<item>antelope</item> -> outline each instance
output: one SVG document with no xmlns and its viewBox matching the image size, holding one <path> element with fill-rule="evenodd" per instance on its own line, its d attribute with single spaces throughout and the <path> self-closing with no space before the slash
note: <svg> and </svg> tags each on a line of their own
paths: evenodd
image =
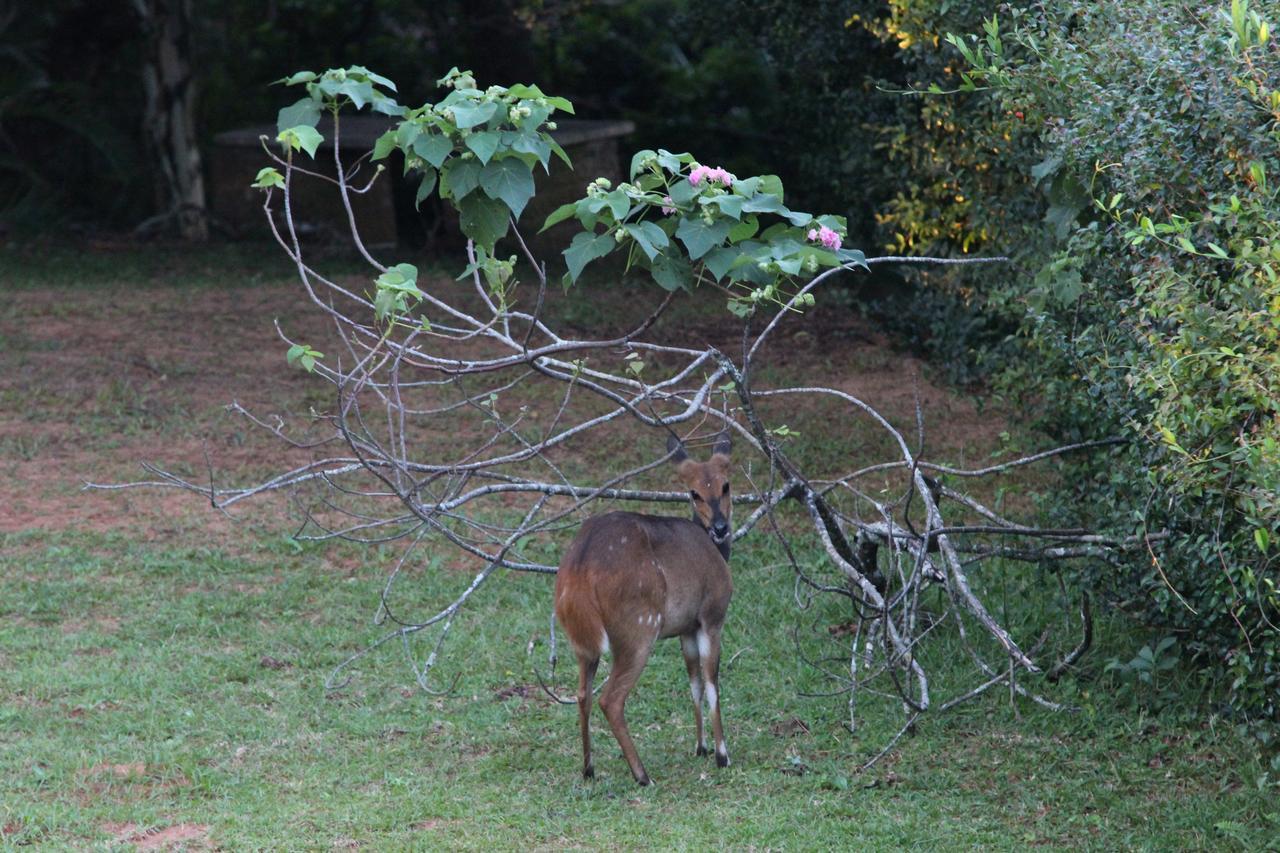
<svg viewBox="0 0 1280 853">
<path fill-rule="evenodd" d="M 599 698 L 600 705 L 636 781 L 642 786 L 651 783 L 626 726 L 625 703 L 659 638 L 680 637 L 694 706 L 698 756 L 708 755 L 703 726 L 702 706 L 705 699 L 711 718 L 717 765 L 725 768 L 730 762 L 721 721 L 718 684 L 721 631 L 733 590 L 727 561 L 731 545 L 729 472 L 731 443 L 727 432 L 720 435 L 706 463 L 691 460 L 679 439 L 672 435 L 666 444 L 677 474 L 689 490 L 693 520 L 614 511 L 587 520 L 564 555 L 555 582 L 555 612 L 575 651 L 579 672 L 577 699 L 583 751 L 583 778 L 594 778 L 589 720 L 595 675 L 602 653 L 610 652 L 614 664 Z"/>
</svg>

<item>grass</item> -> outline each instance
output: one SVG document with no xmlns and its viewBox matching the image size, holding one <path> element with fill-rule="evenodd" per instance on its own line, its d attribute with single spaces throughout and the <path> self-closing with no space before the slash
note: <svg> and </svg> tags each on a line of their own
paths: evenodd
<svg viewBox="0 0 1280 853">
<path fill-rule="evenodd" d="M 1185 688 L 1174 670 L 1159 691 L 1138 692 L 1103 665 L 1147 641 L 1113 620 L 1101 620 L 1097 647 L 1049 696 L 1081 710 L 1059 715 L 995 692 L 944 717 L 927 717 L 871 770 L 856 771 L 894 735 L 902 718 L 893 701 L 864 698 L 857 732 L 847 731 L 845 698 L 800 659 L 839 655 L 847 642 L 835 631 L 850 615 L 827 601 L 797 612 L 789 570 L 767 536 L 754 536 L 734 549 L 735 596 L 726 627 L 722 696 L 733 767 L 695 758 L 684 666 L 676 643 L 660 643 L 627 708 L 633 732 L 655 787 L 637 789 L 598 710 L 594 717 L 597 779 L 581 781 L 575 708 L 550 703 L 537 685 L 526 648 L 544 669 L 551 579 L 527 574 L 499 577 L 458 618 L 435 679 L 455 688 L 443 697 L 421 692 L 399 647 L 389 644 L 357 663 L 341 690 L 323 686 L 334 667 L 387 630 L 370 623 L 391 553 L 292 544 L 282 524 L 263 517 L 230 532 L 212 512 L 169 518 L 172 508 L 141 495 L 88 511 L 72 477 L 54 482 L 66 459 L 106 469 L 191 443 L 187 463 L 201 477 L 203 453 L 240 453 L 239 480 L 265 464 L 218 406 L 251 382 L 195 346 L 177 349 L 207 318 L 193 305 L 155 350 L 177 354 L 154 364 L 149 347 L 118 356 L 113 339 L 76 336 L 73 329 L 111 330 L 132 317 L 151 335 L 137 301 L 113 308 L 117 290 L 135 285 L 153 290 L 157 316 L 167 321 L 186 290 L 289 278 L 288 264 L 262 266 L 251 248 L 205 248 L 176 259 L 166 251 L 34 252 L 0 248 L 0 278 L 29 292 L 6 318 L 0 349 L 0 404 L 11 414 L 0 434 L 0 459 L 19 499 L 44 489 L 67 506 L 71 523 L 0 534 L 0 845 L 82 849 L 156 845 L 250 849 L 375 848 L 934 848 L 1261 849 L 1280 835 L 1275 769 L 1232 726 L 1189 703 L 1151 713 L 1153 695 Z M 1056 577 L 1005 566 L 973 580 L 1018 636 L 1035 636 L 1055 606 Z M 408 570 L 393 604 L 406 614 L 421 616 L 470 580 L 445 557 Z M 814 465 L 843 454 L 875 455 L 873 434 L 834 437 L 817 410 L 776 413 L 800 432 L 795 451 Z M 768 369 L 781 381 L 809 368 L 851 376 L 884 371 L 878 350 L 844 348 Z M 275 355 L 272 369 L 249 357 L 243 367 L 265 399 L 303 408 L 314 390 Z M 937 702 L 970 681 L 954 637 L 943 626 L 927 653 Z M 571 300 L 557 308 L 569 323 L 626 324 L 626 295 L 583 312 Z M 620 434 L 593 446 L 601 460 L 644 456 L 644 445 Z M 946 453 L 987 453 L 948 430 Z M 236 338 L 230 351 L 267 351 L 268 338 Z M 136 512 L 113 529 L 93 523 L 101 514 Z M 555 678 L 564 693 L 575 675 L 567 658 Z M 420 662 L 434 637 L 425 631 L 410 650 Z M 553 561 L 559 544 L 547 540 L 538 556 Z M 680 324 L 699 320 L 697 310 L 681 305 Z M 73 286 L 78 298 L 47 299 Z"/>
<path fill-rule="evenodd" d="M 656 786 L 637 789 L 597 714 L 597 780 L 579 780 L 575 710 L 545 701 L 530 672 L 524 647 L 545 628 L 551 585 L 543 576 L 506 577 L 453 632 L 441 680 L 459 679 L 452 694 L 438 699 L 417 690 L 399 650 L 387 647 L 360 662 L 348 686 L 327 693 L 322 682 L 338 662 L 379 633 L 367 620 L 381 584 L 377 569 L 343 574 L 320 548 L 297 549 L 270 538 L 238 556 L 206 548 L 159 548 L 118 536 L 19 534 L 0 539 L 0 820 L 7 842 L 81 847 L 112 842 L 112 827 L 198 825 L 221 847 L 313 848 L 353 843 L 381 848 L 705 847 L 826 848 L 844 846 L 1195 848 L 1265 845 L 1280 828 L 1274 794 L 1255 754 L 1227 725 L 1195 725 L 1118 706 L 1098 685 L 1072 682 L 1062 692 L 1085 705 L 1080 715 L 1054 714 L 996 697 L 924 726 L 869 773 L 853 771 L 891 735 L 893 720 L 874 711 L 856 736 L 843 729 L 841 699 L 805 697 L 818 683 L 798 665 L 791 638 L 790 584 L 770 566 L 768 548 L 735 561 L 737 591 L 725 638 L 727 654 L 741 653 L 722 675 L 733 768 L 694 758 L 686 686 L 676 643 L 661 643 L 628 707 L 634 731 Z M 414 584 L 409 597 L 426 596 L 426 584 Z M 558 673 L 566 686 L 572 664 Z"/>
</svg>

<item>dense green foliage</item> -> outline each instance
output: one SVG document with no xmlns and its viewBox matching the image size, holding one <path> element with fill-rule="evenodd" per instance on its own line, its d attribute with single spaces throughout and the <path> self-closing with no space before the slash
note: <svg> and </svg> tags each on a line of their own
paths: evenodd
<svg viewBox="0 0 1280 853">
<path fill-rule="evenodd" d="M 1280 4 L 1227 2 L 1176 7 L 1160 2 L 1058 0 L 993 16 L 995 2 L 935 3 L 900 0 L 878 32 L 898 39 L 914 73 L 918 111 L 893 144 L 906 156 L 904 190 L 887 206 L 882 222 L 895 247 L 929 253 L 1000 249 L 1016 255 L 1019 273 L 998 278 L 935 274 L 927 282 L 973 323 L 942 322 L 952 330 L 977 329 L 959 345 L 995 371 L 999 388 L 1037 414 L 1040 427 L 1066 440 L 1124 434 L 1131 444 L 1069 471 L 1070 490 L 1052 499 L 1050 511 L 1119 535 L 1153 534 L 1151 553 L 1133 565 L 1090 569 L 1093 582 L 1175 639 L 1173 645 L 1223 678 L 1234 707 L 1247 718 L 1280 718 L 1280 592 L 1276 591 L 1280 476 L 1280 254 L 1276 221 L 1280 96 L 1271 87 L 1280 76 L 1280 62 L 1264 21 L 1280 19 Z M 1006 327 L 1017 335 L 994 343 L 991 335 Z"/>
</svg>

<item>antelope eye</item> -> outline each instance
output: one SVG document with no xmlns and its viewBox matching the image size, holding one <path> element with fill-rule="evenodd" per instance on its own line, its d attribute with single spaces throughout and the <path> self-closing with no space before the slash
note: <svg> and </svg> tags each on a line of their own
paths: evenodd
<svg viewBox="0 0 1280 853">
<path fill-rule="evenodd" d="M 690 490 L 690 496 L 693 501 L 697 502 L 702 500 L 701 496 L 695 491 Z"/>
</svg>

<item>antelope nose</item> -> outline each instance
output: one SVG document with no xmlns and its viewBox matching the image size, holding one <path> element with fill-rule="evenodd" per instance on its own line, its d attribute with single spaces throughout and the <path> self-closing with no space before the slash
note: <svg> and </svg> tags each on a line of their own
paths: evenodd
<svg viewBox="0 0 1280 853">
<path fill-rule="evenodd" d="M 712 531 L 714 536 L 718 539 L 722 539 L 728 535 L 730 531 L 730 528 L 728 522 L 724 520 L 718 520 L 713 523 Z"/>
</svg>

